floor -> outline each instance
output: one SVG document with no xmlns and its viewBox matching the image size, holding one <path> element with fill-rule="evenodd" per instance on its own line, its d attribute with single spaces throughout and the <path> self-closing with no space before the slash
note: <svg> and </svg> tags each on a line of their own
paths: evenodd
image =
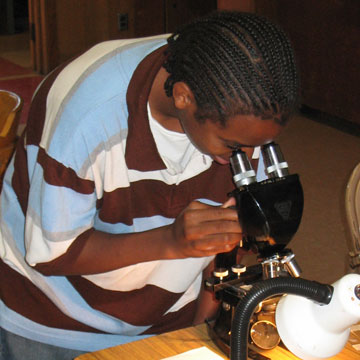
<svg viewBox="0 0 360 360">
<path fill-rule="evenodd" d="M 360 137 L 313 120 L 299 113 L 289 124 L 278 140 L 292 173 L 299 173 L 304 190 L 305 202 L 303 218 L 299 229 L 290 244 L 303 271 L 304 278 L 325 282 L 333 282 L 349 271 L 347 259 L 349 237 L 345 215 L 344 198 L 346 184 L 353 169 L 360 160 Z M 0 88 L 11 90 L 23 97 L 24 101 L 21 124 L 25 126 L 26 116 L 33 93 L 43 77 L 33 72 L 31 68 L 31 63 L 28 33 L 0 37 Z"/>
</svg>

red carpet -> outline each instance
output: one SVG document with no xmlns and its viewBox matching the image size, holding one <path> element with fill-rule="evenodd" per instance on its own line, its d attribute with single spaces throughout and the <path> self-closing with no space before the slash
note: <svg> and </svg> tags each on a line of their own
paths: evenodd
<svg viewBox="0 0 360 360">
<path fill-rule="evenodd" d="M 31 68 L 27 68 L 20 66 L 5 59 L 0 57 L 0 77 L 18 76 L 32 73 L 32 72 Z"/>
<path fill-rule="evenodd" d="M 36 74 L 30 75 L 33 73 L 31 69 L 22 67 L 16 64 L 4 59 L 0 58 L 0 89 L 4 90 L 8 90 L 13 92 L 17 94 L 22 98 L 23 102 L 23 106 L 20 119 L 20 124 L 26 123 L 28 113 L 32 97 L 34 92 L 39 84 L 44 77 Z M 7 77 L 12 77 L 10 79 Z"/>
</svg>

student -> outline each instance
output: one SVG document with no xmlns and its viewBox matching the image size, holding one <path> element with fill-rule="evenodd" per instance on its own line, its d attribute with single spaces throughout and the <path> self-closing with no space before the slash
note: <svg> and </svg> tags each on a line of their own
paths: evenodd
<svg viewBox="0 0 360 360">
<path fill-rule="evenodd" d="M 202 280 L 212 270 L 214 255 L 232 250 L 243 238 L 236 211 L 228 207 L 227 193 L 235 188 L 228 162 L 233 149 L 242 148 L 256 162 L 255 148 L 272 140 L 279 134 L 298 103 L 298 81 L 292 48 L 283 32 L 263 18 L 247 13 L 217 12 L 183 27 L 172 35 L 100 43 L 65 67 L 57 69 L 48 76 L 37 91 L 31 106 L 26 131 L 19 141 L 16 153 L 6 173 L 1 198 L 0 279 L 0 318 L 3 359 L 70 359 L 82 351 L 92 351 L 202 322 L 213 315 L 217 305 L 210 292 L 203 291 Z"/>
</svg>

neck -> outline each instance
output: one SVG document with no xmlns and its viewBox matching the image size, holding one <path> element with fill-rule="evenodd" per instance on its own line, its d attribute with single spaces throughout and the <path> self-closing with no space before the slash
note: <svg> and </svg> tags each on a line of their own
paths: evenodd
<svg viewBox="0 0 360 360">
<path fill-rule="evenodd" d="M 150 92 L 149 99 L 149 103 L 152 115 L 162 126 L 169 130 L 184 133 L 179 120 L 176 115 L 177 113 L 176 109 L 174 105 L 173 97 L 168 97 L 165 92 L 164 88 L 164 84 L 166 80 L 169 75 L 165 69 L 161 68 L 155 78 Z"/>
</svg>

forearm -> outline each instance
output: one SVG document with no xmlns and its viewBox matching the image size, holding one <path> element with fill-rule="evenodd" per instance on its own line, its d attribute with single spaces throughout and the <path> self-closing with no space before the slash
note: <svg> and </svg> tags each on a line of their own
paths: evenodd
<svg viewBox="0 0 360 360">
<path fill-rule="evenodd" d="M 106 233 L 92 229 L 79 236 L 70 246 L 65 253 L 52 261 L 35 265 L 36 269 L 46 275 L 84 275 L 101 273 L 148 261 L 170 259 L 181 259 L 191 257 L 202 257 L 211 256 L 221 252 L 231 251 L 239 242 L 243 238 L 237 215 L 235 210 L 207 205 L 194 201 L 180 214 L 172 224 L 143 232 L 124 234 L 114 234 Z"/>
<path fill-rule="evenodd" d="M 35 268 L 39 271 L 47 275 L 86 275 L 106 272 L 138 263 L 149 261 L 175 258 L 168 245 L 170 227 L 166 226 L 144 232 L 124 234 L 112 234 L 94 230 L 89 232 L 85 235 L 80 237 L 71 245 L 66 253 L 51 262 L 36 265 Z"/>
</svg>

